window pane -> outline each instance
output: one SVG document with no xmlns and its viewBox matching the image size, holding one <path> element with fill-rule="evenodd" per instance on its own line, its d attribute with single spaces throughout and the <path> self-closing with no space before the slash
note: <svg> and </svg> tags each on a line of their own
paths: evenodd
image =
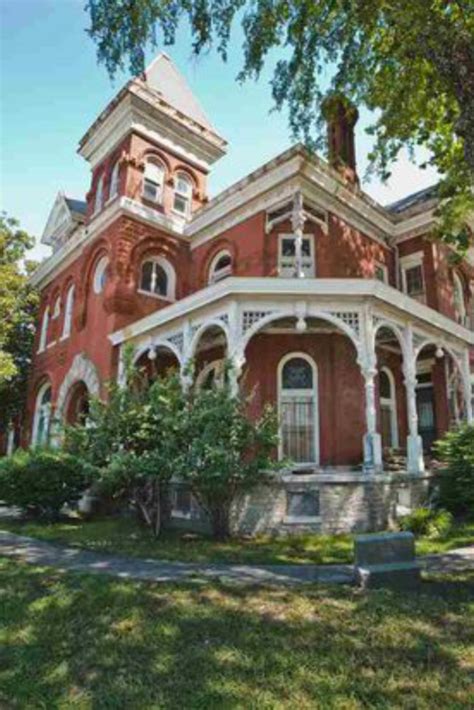
<svg viewBox="0 0 474 710">
<path fill-rule="evenodd" d="M 309 363 L 302 358 L 293 358 L 284 365 L 282 376 L 282 385 L 283 389 L 312 389 L 313 385 L 313 372 Z"/>
<path fill-rule="evenodd" d="M 231 266 L 231 259 L 230 255 L 227 255 L 227 254 L 220 257 L 215 267 L 215 271 L 218 271 L 226 268 Z"/>
<path fill-rule="evenodd" d="M 304 237 L 302 244 L 302 255 L 305 256 L 310 257 L 311 253 L 310 246 L 310 240 L 305 238 Z"/>
<path fill-rule="evenodd" d="M 406 279 L 407 293 L 410 295 L 415 295 L 423 293 L 423 281 L 422 268 L 419 264 L 418 266 L 407 269 L 405 275 Z"/>
<path fill-rule="evenodd" d="M 151 181 L 145 178 L 144 187 L 144 191 L 143 193 L 145 198 L 155 201 L 158 199 L 159 194 L 157 185 Z"/>
<path fill-rule="evenodd" d="M 296 517 L 315 517 L 319 515 L 319 491 L 307 491 L 295 492 L 287 491 L 287 516 Z"/>
<path fill-rule="evenodd" d="M 190 195 L 191 188 L 191 184 L 189 180 L 185 177 L 180 175 L 177 179 L 176 186 L 176 191 L 186 196 Z"/>
<path fill-rule="evenodd" d="M 154 282 L 154 291 L 156 294 L 163 295 L 167 295 L 167 277 L 166 273 L 161 265 L 157 263 L 153 263 L 155 275 Z"/>
<path fill-rule="evenodd" d="M 178 194 L 175 194 L 174 199 L 174 210 L 182 214 L 187 214 L 188 206 L 188 199 Z"/>
<path fill-rule="evenodd" d="M 294 238 L 283 238 L 282 241 L 282 247 L 281 245 L 282 252 L 282 256 L 286 256 L 295 257 L 295 242 Z"/>
<path fill-rule="evenodd" d="M 391 399 L 391 387 L 390 380 L 386 372 L 382 371 L 379 375 L 379 394 L 381 398 L 387 399 Z"/>
<path fill-rule="evenodd" d="M 147 261 L 142 265 L 141 281 L 140 288 L 145 291 L 151 292 L 152 290 L 153 262 Z"/>
</svg>

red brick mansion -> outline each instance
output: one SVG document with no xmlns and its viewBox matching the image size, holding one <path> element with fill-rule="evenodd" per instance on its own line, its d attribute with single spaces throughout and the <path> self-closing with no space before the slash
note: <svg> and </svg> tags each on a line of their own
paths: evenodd
<svg viewBox="0 0 474 710">
<path fill-rule="evenodd" d="M 354 115 L 341 110 L 328 126 L 330 165 L 297 144 L 213 198 L 207 196 L 207 177 L 213 165 L 226 151 L 226 142 L 213 127 L 168 56 L 161 54 L 141 76 L 128 81 L 80 140 L 79 152 L 91 165 L 91 186 L 84 203 L 58 194 L 41 240 L 53 250 L 32 278 L 42 295 L 30 393 L 28 442 L 47 442 L 52 420 L 74 422 L 86 409 L 88 394 L 101 394 L 106 381 L 123 376 L 121 352 L 127 343 L 133 346 L 136 359 L 153 375 L 175 364 L 189 381 L 189 361 L 194 362 L 194 376 L 201 385 L 220 377 L 225 357 L 233 363 L 233 384 L 254 393 L 250 407 L 256 415 L 267 401 L 276 404 L 281 418 L 281 455 L 293 462 L 292 470 L 281 473 L 274 488 L 247 500 L 236 514 L 242 529 L 275 530 L 296 524 L 318 529 L 381 527 L 403 492 L 409 499 L 413 482 L 426 481 L 425 460 L 432 444 L 454 421 L 473 419 L 472 394 L 474 363 L 474 246 L 462 262 L 454 262 L 448 247 L 429 237 L 435 223 L 436 193 L 428 188 L 387 207 L 376 203 L 359 188 L 354 155 Z M 175 518 L 185 521 L 200 517 L 191 498 L 179 489 L 174 501 Z M 406 459 L 405 471 L 391 472 L 386 452 L 396 448 Z"/>
</svg>

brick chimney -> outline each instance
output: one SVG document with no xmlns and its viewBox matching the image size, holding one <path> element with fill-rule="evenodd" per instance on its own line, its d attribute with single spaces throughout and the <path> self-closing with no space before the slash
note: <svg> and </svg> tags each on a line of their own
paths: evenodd
<svg viewBox="0 0 474 710">
<path fill-rule="evenodd" d="M 357 187 L 360 185 L 356 167 L 354 128 L 359 117 L 357 107 L 341 94 L 332 94 L 325 99 L 322 106 L 323 115 L 327 122 L 328 138 L 328 149 L 330 165 L 340 173 L 345 182 Z"/>
</svg>

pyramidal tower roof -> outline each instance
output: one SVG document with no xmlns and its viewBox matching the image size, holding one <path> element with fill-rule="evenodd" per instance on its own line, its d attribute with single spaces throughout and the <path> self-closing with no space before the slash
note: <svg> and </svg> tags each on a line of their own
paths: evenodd
<svg viewBox="0 0 474 710">
<path fill-rule="evenodd" d="M 102 111 L 80 140 L 78 152 L 94 167 L 104 156 L 111 147 L 112 139 L 116 142 L 119 136 L 130 130 L 145 131 L 149 137 L 153 132 L 156 139 L 170 145 L 170 141 L 176 149 L 183 149 L 207 166 L 225 154 L 227 142 L 213 127 L 200 104 L 185 79 L 167 54 L 161 52 L 141 74 L 129 80 Z"/>
<path fill-rule="evenodd" d="M 150 88 L 162 94 L 164 100 L 176 109 L 209 130 L 213 131 L 215 130 L 205 113 L 201 105 L 191 90 L 186 80 L 166 53 L 162 52 L 153 60 L 145 70 L 144 77 L 147 84 Z"/>
</svg>

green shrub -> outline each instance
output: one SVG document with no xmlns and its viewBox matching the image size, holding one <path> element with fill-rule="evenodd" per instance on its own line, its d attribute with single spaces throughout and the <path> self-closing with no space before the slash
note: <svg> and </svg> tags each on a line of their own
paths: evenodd
<svg viewBox="0 0 474 710">
<path fill-rule="evenodd" d="M 474 425 L 464 424 L 455 430 L 447 433 L 444 438 L 436 443 L 436 453 L 442 463 L 439 480 L 439 505 L 455 515 L 465 515 L 474 514 Z"/>
<path fill-rule="evenodd" d="M 453 517 L 451 513 L 445 510 L 437 510 L 421 507 L 414 510 L 409 514 L 402 517 L 399 521 L 400 529 L 411 532 L 416 536 L 426 536 L 432 538 L 440 538 L 446 536 L 452 527 Z"/>
<path fill-rule="evenodd" d="M 83 462 L 74 456 L 58 450 L 18 450 L 13 456 L 0 460 L 0 500 L 9 505 L 16 506 L 30 513 L 46 518 L 53 519 L 57 517 L 64 504 L 74 504 L 81 496 L 88 483 L 88 472 Z"/>
</svg>

